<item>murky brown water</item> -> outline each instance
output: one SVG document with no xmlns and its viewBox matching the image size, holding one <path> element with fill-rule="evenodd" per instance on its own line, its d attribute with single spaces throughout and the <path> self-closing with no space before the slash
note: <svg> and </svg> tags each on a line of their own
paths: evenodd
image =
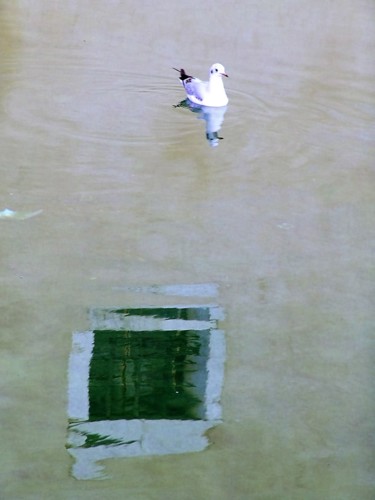
<svg viewBox="0 0 375 500">
<path fill-rule="evenodd" d="M 43 210 L 32 218 L 0 218 L 2 261 L 1 284 L 1 423 L 0 496 L 5 499 L 118 499 L 371 499 L 375 494 L 372 435 L 374 430 L 373 281 L 375 62 L 375 5 L 373 0 L 249 2 L 237 9 L 222 1 L 194 5 L 167 1 L 161 4 L 122 2 L 0 1 L 0 123 L 1 157 L 0 212 L 7 208 L 25 214 Z M 67 371 L 72 332 L 88 329 L 87 310 L 91 307 L 117 307 L 166 304 L 166 297 L 134 293 L 122 287 L 177 284 L 218 283 L 217 303 L 227 311 L 222 326 L 226 333 L 227 357 L 222 403 L 224 422 L 209 433 L 213 445 L 203 453 L 109 460 L 104 464 L 112 479 L 101 481 L 77 481 L 70 476 L 72 460 L 65 449 L 67 426 Z M 187 109 L 172 107 L 185 97 L 171 66 L 181 66 L 201 78 L 216 60 L 224 64 L 230 77 L 225 83 L 230 102 L 220 132 L 223 139 L 217 148 L 210 148 L 205 137 L 205 123 Z M 176 299 L 189 305 L 191 297 Z"/>
</svg>

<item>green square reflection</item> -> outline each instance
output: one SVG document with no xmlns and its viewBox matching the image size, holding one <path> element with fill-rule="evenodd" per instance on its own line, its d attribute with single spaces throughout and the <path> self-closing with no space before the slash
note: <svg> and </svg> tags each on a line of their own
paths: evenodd
<svg viewBox="0 0 375 500">
<path fill-rule="evenodd" d="M 148 419 L 202 420 L 205 414 L 204 401 L 207 378 L 207 361 L 210 330 L 162 331 L 136 331 L 94 330 L 94 344 L 89 373 L 89 420 Z"/>
</svg>

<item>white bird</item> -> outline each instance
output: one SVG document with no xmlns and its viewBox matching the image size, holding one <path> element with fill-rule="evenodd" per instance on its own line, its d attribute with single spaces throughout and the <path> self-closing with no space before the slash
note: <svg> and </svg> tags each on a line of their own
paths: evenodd
<svg viewBox="0 0 375 500">
<path fill-rule="evenodd" d="M 228 77 L 222 64 L 216 63 L 210 67 L 209 82 L 204 82 L 197 78 L 187 75 L 184 69 L 172 68 L 181 73 L 179 79 L 184 87 L 189 100 L 194 103 L 202 106 L 217 107 L 226 106 L 228 102 L 228 98 L 224 86 L 222 78 L 223 76 Z"/>
</svg>

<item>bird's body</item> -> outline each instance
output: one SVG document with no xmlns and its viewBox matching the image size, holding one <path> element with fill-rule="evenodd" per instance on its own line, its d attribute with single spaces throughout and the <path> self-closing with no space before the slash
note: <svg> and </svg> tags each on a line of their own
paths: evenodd
<svg viewBox="0 0 375 500">
<path fill-rule="evenodd" d="M 210 67 L 209 81 L 205 82 L 197 78 L 187 75 L 184 69 L 176 70 L 180 72 L 179 80 L 180 80 L 185 89 L 187 97 L 191 102 L 202 106 L 217 107 L 226 106 L 228 102 L 228 98 L 226 94 L 222 79 L 223 76 L 227 77 L 224 66 L 218 63 L 216 63 Z"/>
</svg>

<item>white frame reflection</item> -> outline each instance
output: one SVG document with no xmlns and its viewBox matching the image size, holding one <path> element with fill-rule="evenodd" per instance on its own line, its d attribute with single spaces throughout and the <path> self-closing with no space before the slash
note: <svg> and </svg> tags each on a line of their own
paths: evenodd
<svg viewBox="0 0 375 500">
<path fill-rule="evenodd" d="M 119 315 L 115 310 L 101 309 L 92 309 L 90 313 L 92 330 L 73 333 L 72 349 L 69 361 L 69 383 L 68 412 L 69 420 L 67 450 L 75 460 L 72 470 L 73 476 L 78 479 L 107 478 L 103 472 L 104 466 L 96 462 L 109 458 L 175 454 L 202 451 L 210 444 L 204 432 L 221 422 L 222 413 L 220 401 L 224 375 L 225 349 L 224 331 L 217 329 L 217 321 L 222 318 L 222 309 L 214 305 L 169 306 L 182 309 L 209 309 L 209 320 L 167 319 L 144 316 Z M 90 364 L 93 354 L 95 330 L 140 331 L 182 331 L 191 330 L 200 331 L 205 330 L 208 335 L 208 353 L 206 365 L 206 384 L 204 394 L 204 417 L 200 420 L 179 420 L 163 419 L 159 420 L 133 419 L 89 421 L 89 378 Z M 92 445 L 87 444 L 88 436 L 96 436 L 96 443 Z"/>
</svg>

